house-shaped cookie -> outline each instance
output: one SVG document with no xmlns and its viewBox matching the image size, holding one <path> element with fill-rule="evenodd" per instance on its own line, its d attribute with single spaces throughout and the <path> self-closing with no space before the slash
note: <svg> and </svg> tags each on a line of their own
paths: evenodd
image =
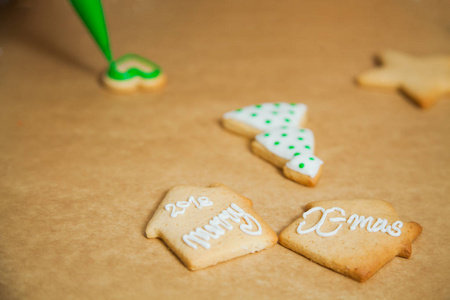
<svg viewBox="0 0 450 300">
<path fill-rule="evenodd" d="M 382 267 L 396 256 L 407 258 L 411 256 L 412 251 L 411 242 L 419 236 L 422 230 L 421 226 L 414 222 L 403 223 L 399 218 L 392 205 L 387 202 L 379 200 L 344 200 L 340 201 L 321 201 L 309 203 L 303 215 L 280 233 L 280 244 L 310 259 L 315 262 L 360 282 L 364 282 L 372 276 Z"/>
<path fill-rule="evenodd" d="M 203 268 L 241 256 L 263 250 L 277 243 L 277 236 L 264 220 L 252 210 L 252 201 L 236 193 L 223 185 L 217 184 L 209 187 L 177 186 L 169 190 L 146 227 L 146 237 L 151 238 L 159 238 L 163 240 L 186 266 L 191 270 L 195 270 Z"/>
</svg>

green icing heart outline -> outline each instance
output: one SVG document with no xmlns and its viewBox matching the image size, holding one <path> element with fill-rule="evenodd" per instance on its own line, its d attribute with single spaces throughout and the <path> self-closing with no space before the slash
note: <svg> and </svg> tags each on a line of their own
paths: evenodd
<svg viewBox="0 0 450 300">
<path fill-rule="evenodd" d="M 153 79 L 159 76 L 162 72 L 162 68 L 155 63 L 143 57 L 136 54 L 129 53 L 122 56 L 116 60 L 110 63 L 108 74 L 108 78 L 109 77 L 116 80 L 127 80 L 137 76 L 141 77 L 145 79 Z M 139 62 L 152 68 L 154 70 L 150 72 L 145 72 L 137 68 L 133 67 L 124 72 L 122 72 L 117 69 L 117 65 L 131 60 L 134 60 Z"/>
</svg>

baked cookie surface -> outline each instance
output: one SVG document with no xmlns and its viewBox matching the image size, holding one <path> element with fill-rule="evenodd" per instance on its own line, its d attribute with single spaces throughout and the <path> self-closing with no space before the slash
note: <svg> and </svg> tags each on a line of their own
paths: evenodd
<svg viewBox="0 0 450 300">
<path fill-rule="evenodd" d="M 403 223 L 390 203 L 380 200 L 344 200 L 342 201 L 321 201 L 309 203 L 303 215 L 282 231 L 278 238 L 280 244 L 324 266 L 360 282 L 366 281 L 394 257 L 398 256 L 409 258 L 412 252 L 411 242 L 421 234 L 422 227 L 414 222 Z"/>
<path fill-rule="evenodd" d="M 418 57 L 397 51 L 387 50 L 379 54 L 378 57 L 382 64 L 381 68 L 377 68 L 364 72 L 357 77 L 357 81 L 361 86 L 388 88 L 391 89 L 399 89 L 403 91 L 421 107 L 426 108 L 431 107 L 441 97 L 450 93 L 450 56 L 430 56 Z"/>
<path fill-rule="evenodd" d="M 225 186 L 217 184 L 210 187 L 176 186 L 167 193 L 149 222 L 146 229 L 146 237 L 151 238 L 160 237 L 190 270 L 195 270 L 203 268 L 241 256 L 263 250 L 277 243 L 277 236 L 265 221 L 252 210 L 252 201 L 234 192 Z"/>
</svg>

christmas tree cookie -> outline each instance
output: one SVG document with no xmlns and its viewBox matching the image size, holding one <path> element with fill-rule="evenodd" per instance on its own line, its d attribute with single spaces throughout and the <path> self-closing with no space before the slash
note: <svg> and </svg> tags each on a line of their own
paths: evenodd
<svg viewBox="0 0 450 300">
<path fill-rule="evenodd" d="M 284 126 L 277 129 L 267 131 L 257 135 L 251 144 L 252 151 L 259 156 L 265 159 L 276 166 L 281 168 L 290 160 L 301 153 L 307 153 L 314 154 L 314 135 L 311 130 L 303 128 L 292 128 Z"/>
<path fill-rule="evenodd" d="M 317 157 L 311 154 L 303 152 L 304 153 L 300 153 L 287 163 L 283 168 L 283 172 L 286 177 L 303 185 L 311 187 L 314 187 L 317 183 L 320 177 L 322 170 L 323 161 Z"/>
<path fill-rule="evenodd" d="M 280 102 L 278 103 L 268 103 L 249 106 L 225 113 L 222 119 L 223 126 L 227 129 L 234 132 L 254 139 L 251 143 L 251 149 L 257 155 L 283 170 L 286 177 L 301 184 L 312 187 L 316 185 L 321 174 L 323 161 L 314 156 L 315 145 L 313 132 L 308 129 L 299 127 L 304 126 L 306 122 L 307 106 L 303 104 L 287 103 Z"/>
<path fill-rule="evenodd" d="M 306 104 L 292 103 L 277 102 L 279 103 L 267 103 L 248 106 L 232 111 L 225 113 L 222 118 L 222 123 L 225 128 L 231 131 L 244 136 L 252 138 L 259 133 L 272 129 L 280 128 L 284 126 L 293 127 L 302 127 L 306 124 L 307 108 Z"/>
<path fill-rule="evenodd" d="M 341 200 L 337 201 L 321 201 L 309 203 L 301 218 L 295 221 L 280 233 L 279 240 L 280 244 L 310 259 L 315 262 L 360 282 L 364 282 L 374 275 L 381 268 L 396 256 L 407 258 L 411 256 L 412 250 L 411 243 L 420 235 L 422 228 L 419 224 L 412 222 L 405 223 L 400 220 L 392 205 L 387 202 L 379 200 Z"/>
<path fill-rule="evenodd" d="M 225 261 L 248 254 L 263 250 L 276 244 L 278 238 L 276 234 L 263 219 L 252 210 L 252 201 L 236 193 L 223 185 L 217 184 L 210 187 L 176 186 L 169 191 L 160 204 L 147 226 L 145 235 L 149 238 L 160 238 L 165 242 L 190 271 L 207 267 Z"/>
<path fill-rule="evenodd" d="M 285 176 L 294 181 L 306 186 L 313 187 L 317 184 L 321 174 L 323 161 L 314 156 L 314 151 L 315 145 L 313 132 L 310 129 L 283 127 L 281 128 L 267 131 L 257 135 L 251 144 L 251 148 L 254 153 L 278 167 L 283 169 Z"/>
</svg>

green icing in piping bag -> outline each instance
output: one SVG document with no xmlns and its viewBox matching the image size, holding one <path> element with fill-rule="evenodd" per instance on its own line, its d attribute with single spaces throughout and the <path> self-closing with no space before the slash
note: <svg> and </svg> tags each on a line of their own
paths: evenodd
<svg viewBox="0 0 450 300">
<path fill-rule="evenodd" d="M 109 42 L 108 32 L 103 11 L 101 0 L 69 0 L 72 5 L 89 31 L 109 63 L 109 67 L 108 76 L 113 79 L 118 80 L 126 80 L 138 76 L 147 79 L 152 79 L 158 77 L 162 72 L 160 67 L 153 62 L 145 58 L 135 54 L 126 54 L 115 61 L 113 59 L 112 53 Z M 138 68 L 138 66 L 132 67 L 124 71 L 121 71 L 117 68 L 123 63 L 125 63 L 129 61 L 136 62 L 146 67 L 151 71 L 144 71 Z"/>
<path fill-rule="evenodd" d="M 108 33 L 104 16 L 102 5 L 100 0 L 70 0 L 72 5 L 92 35 L 98 45 L 109 62 L 113 61 L 112 60 L 112 54 L 109 43 Z"/>
</svg>

